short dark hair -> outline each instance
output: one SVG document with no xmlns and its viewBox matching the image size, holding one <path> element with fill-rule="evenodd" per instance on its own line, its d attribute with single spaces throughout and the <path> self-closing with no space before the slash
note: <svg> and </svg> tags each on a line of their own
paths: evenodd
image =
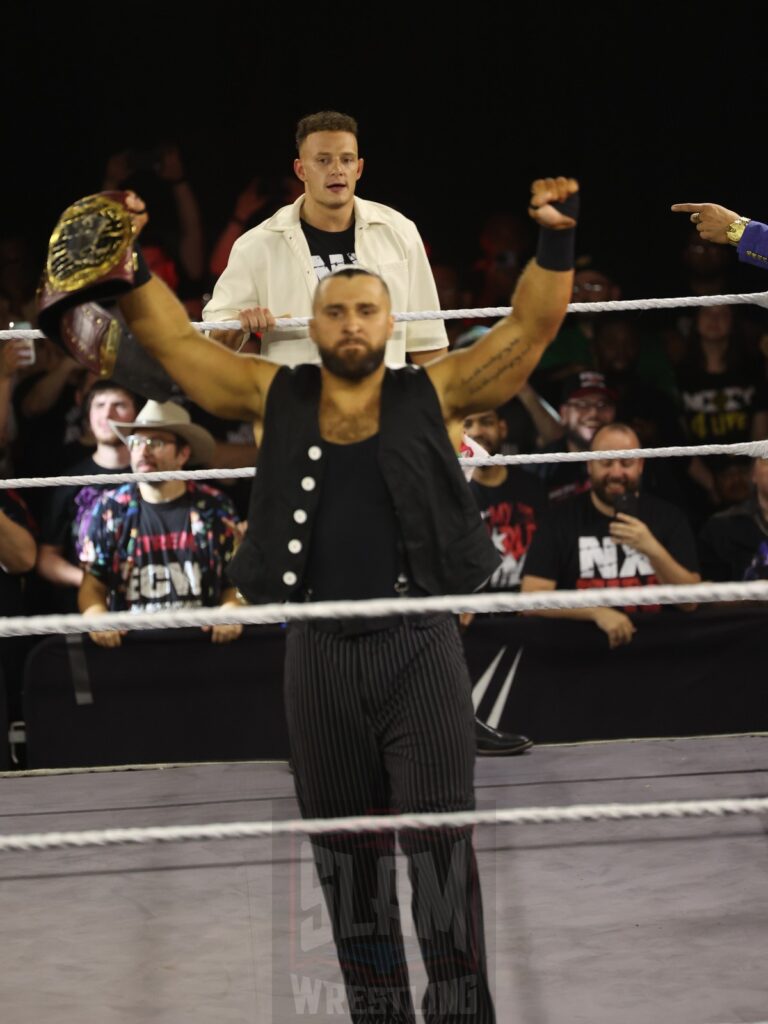
<svg viewBox="0 0 768 1024">
<path fill-rule="evenodd" d="M 134 406 L 135 413 L 137 413 L 144 401 L 137 393 L 110 378 L 100 378 L 94 382 L 85 397 L 83 404 L 83 420 L 87 423 L 90 413 L 92 402 L 95 396 L 99 393 L 106 391 L 120 391 L 130 398 Z"/>
<path fill-rule="evenodd" d="M 314 295 L 315 299 L 324 283 L 331 279 L 339 277 L 353 278 L 359 276 L 367 276 L 378 280 L 382 286 L 387 298 L 391 301 L 391 296 L 389 288 L 385 280 L 377 273 L 359 266 L 345 266 L 340 269 L 333 272 L 320 280 L 316 287 Z"/>
<path fill-rule="evenodd" d="M 299 119 L 296 130 L 296 141 L 297 151 L 299 151 L 303 142 L 309 134 L 324 131 L 350 132 L 357 140 L 358 132 L 357 121 L 349 115 L 335 111 L 321 111 Z"/>
</svg>

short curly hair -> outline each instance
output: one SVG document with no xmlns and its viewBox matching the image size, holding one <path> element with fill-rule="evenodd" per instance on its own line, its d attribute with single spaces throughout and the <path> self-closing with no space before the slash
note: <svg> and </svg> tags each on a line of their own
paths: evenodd
<svg viewBox="0 0 768 1024">
<path fill-rule="evenodd" d="M 301 118 L 297 125 L 296 132 L 296 141 L 297 151 L 299 151 L 303 142 L 310 134 L 323 131 L 350 132 L 357 140 L 358 130 L 357 121 L 349 115 L 335 111 L 320 111 Z"/>
</svg>

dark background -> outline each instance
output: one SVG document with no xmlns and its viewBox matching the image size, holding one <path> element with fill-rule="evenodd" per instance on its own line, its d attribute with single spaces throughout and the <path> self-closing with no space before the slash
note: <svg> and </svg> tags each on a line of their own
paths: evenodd
<svg viewBox="0 0 768 1024">
<path fill-rule="evenodd" d="M 414 219 L 436 252 L 457 260 L 471 260 L 483 216 L 494 210 L 524 211 L 529 181 L 545 173 L 577 175 L 584 186 L 580 248 L 612 266 L 627 295 L 674 293 L 674 270 L 688 225 L 667 211 L 672 201 L 716 201 L 759 219 L 768 219 L 768 194 L 762 156 L 768 80 L 758 4 L 731 4 L 719 8 L 718 21 L 705 19 L 700 4 L 646 7 L 480 4 L 438 8 L 337 4 L 311 8 L 283 5 L 135 6 L 124 11 L 92 5 L 6 15 L 2 70 L 4 90 L 4 194 L 0 235 L 24 231 L 41 251 L 60 210 L 76 197 L 99 189 L 106 157 L 117 150 L 173 139 L 179 143 L 205 218 L 209 244 L 226 220 L 239 189 L 256 173 L 277 176 L 291 168 L 295 120 L 307 112 L 332 107 L 359 118 L 361 152 L 367 163 L 359 194 L 394 206 Z M 752 286 L 765 287 L 759 273 Z"/>
</svg>

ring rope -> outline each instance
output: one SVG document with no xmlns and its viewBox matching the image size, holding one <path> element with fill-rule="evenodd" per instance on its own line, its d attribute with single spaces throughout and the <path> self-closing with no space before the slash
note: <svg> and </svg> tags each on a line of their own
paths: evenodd
<svg viewBox="0 0 768 1024">
<path fill-rule="evenodd" d="M 235 469 L 213 469 L 142 472 L 133 473 L 129 471 L 91 475 L 17 478 L 0 479 L 0 489 L 18 489 L 36 487 L 106 485 L 136 482 L 163 482 L 173 480 L 194 480 L 248 478 L 255 475 L 255 467 L 243 467 Z"/>
<path fill-rule="evenodd" d="M 579 314 L 711 306 L 751 304 L 768 307 L 768 292 L 728 294 L 710 296 L 692 296 L 594 302 L 568 303 L 567 312 Z M 508 316 L 514 309 L 510 306 L 495 307 L 464 308 L 445 310 L 402 312 L 394 314 L 395 322 L 431 321 L 439 320 L 500 318 Z M 203 330 L 232 329 L 241 330 L 242 326 L 238 320 L 210 321 L 193 325 Z M 311 317 L 285 317 L 276 319 L 276 328 L 286 328 L 307 327 Z"/>
<path fill-rule="evenodd" d="M 164 826 L 0 835 L 0 852 L 43 850 L 50 849 L 189 841 L 242 839 L 294 834 L 324 835 L 329 833 L 394 832 L 403 829 L 430 829 L 438 827 L 469 827 L 477 825 L 527 825 L 668 818 L 715 817 L 750 814 L 759 815 L 768 812 L 768 797 L 755 797 L 689 801 L 671 801 L 634 804 L 595 804 L 441 813 L 423 813 L 276 821 L 217 823 L 206 825 Z"/>
<path fill-rule="evenodd" d="M 710 444 L 596 451 L 559 452 L 467 457 L 462 457 L 460 465 L 475 466 L 543 464 L 549 463 L 582 462 L 618 459 L 683 457 L 698 455 L 726 455 L 768 458 L 768 440 L 763 440 L 726 444 Z"/>
<path fill-rule="evenodd" d="M 768 458 L 768 439 L 750 442 L 667 447 L 578 452 L 534 453 L 460 458 L 461 466 L 519 465 L 593 461 L 610 459 L 659 458 L 700 455 L 727 455 Z M 36 487 L 106 485 L 130 482 L 161 482 L 173 480 L 193 480 L 247 478 L 256 475 L 253 466 L 234 469 L 215 469 L 159 471 L 149 473 L 127 472 L 107 474 L 0 479 L 0 489 L 18 489 Z"/>
<path fill-rule="evenodd" d="M 206 609 L 158 613 L 114 613 L 86 618 L 79 616 L 11 617 L 0 621 L 0 636 L 193 626 L 238 622 L 242 624 L 342 617 L 375 617 L 439 611 L 518 611 L 618 605 L 676 604 L 768 599 L 768 581 L 744 583 L 635 587 L 553 592 L 383 599 L 358 602 L 322 602 L 298 605 L 273 604 L 234 609 Z M 180 826 L 0 835 L 0 852 L 41 850 L 57 848 L 248 838 L 300 833 L 317 835 L 337 832 L 390 831 L 489 824 L 544 824 L 568 822 L 760 814 L 768 812 L 768 798 L 731 799 L 637 804 L 605 804 L 507 810 L 285 821 L 226 823 L 203 826 Z M 462 459 L 464 465 L 530 464 L 616 458 L 671 457 L 681 455 L 730 453 L 766 458 L 766 441 L 746 444 L 694 446 L 600 452 L 554 453 Z M 180 479 L 228 479 L 252 476 L 255 470 L 247 468 L 142 474 L 102 474 L 94 476 L 7 479 L 0 483 L 1 488 L 97 484 Z M 768 293 L 568 304 L 568 312 L 583 313 L 745 304 L 768 306 Z M 395 314 L 398 321 L 492 318 L 510 315 L 511 306 Z M 0 330 L 0 339 L 44 337 L 40 330 Z M 239 320 L 193 324 L 201 329 L 240 329 Z M 279 318 L 276 327 L 307 327 L 309 318 Z"/>
<path fill-rule="evenodd" d="M 0 617 L 0 637 L 195 627 L 229 624 L 255 625 L 316 620 L 395 617 L 406 615 L 467 612 L 490 613 L 572 609 L 585 607 L 671 605 L 768 600 L 768 579 L 744 582 L 636 586 L 513 593 L 500 592 L 479 594 L 381 598 L 353 601 L 292 602 L 161 611 L 111 612 L 85 617 L 76 614 Z"/>
<path fill-rule="evenodd" d="M 568 313 L 586 314 L 593 313 L 698 307 L 707 306 L 751 304 L 768 307 L 768 292 L 642 299 L 634 300 L 615 300 L 603 302 L 570 303 L 567 308 Z M 480 319 L 506 317 L 512 312 L 512 306 L 503 306 L 395 313 L 393 318 L 398 322 L 410 322 L 424 320 Z M 192 326 L 202 330 L 242 330 L 239 320 L 222 321 L 193 322 Z M 0 340 L 15 339 L 38 339 L 44 337 L 41 331 L 33 329 L 0 330 Z M 283 317 L 276 320 L 276 329 L 306 327 L 310 321 L 310 317 Z"/>
</svg>

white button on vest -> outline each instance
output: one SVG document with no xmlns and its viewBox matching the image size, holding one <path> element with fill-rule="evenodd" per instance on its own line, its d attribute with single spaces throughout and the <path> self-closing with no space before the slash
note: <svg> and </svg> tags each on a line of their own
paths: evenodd
<svg viewBox="0 0 768 1024">
<path fill-rule="evenodd" d="M 288 571 L 284 573 L 282 578 L 284 583 L 289 586 L 295 585 L 297 581 L 297 574 L 291 571 Z"/>
<path fill-rule="evenodd" d="M 300 540 L 296 539 L 291 539 L 288 543 L 288 549 L 290 553 L 295 554 L 299 553 L 302 549 L 302 544 Z"/>
<path fill-rule="evenodd" d="M 307 522 L 308 515 L 306 511 L 302 509 L 298 509 L 294 511 L 293 516 L 294 521 L 298 524 L 303 524 Z"/>
<path fill-rule="evenodd" d="M 315 489 L 316 483 L 315 479 L 311 477 L 307 476 L 302 479 L 301 484 L 302 489 L 306 491 L 311 491 Z"/>
<path fill-rule="evenodd" d="M 319 460 L 322 456 L 322 449 L 316 445 L 312 445 L 308 450 L 308 456 L 311 460 L 315 461 Z"/>
</svg>

